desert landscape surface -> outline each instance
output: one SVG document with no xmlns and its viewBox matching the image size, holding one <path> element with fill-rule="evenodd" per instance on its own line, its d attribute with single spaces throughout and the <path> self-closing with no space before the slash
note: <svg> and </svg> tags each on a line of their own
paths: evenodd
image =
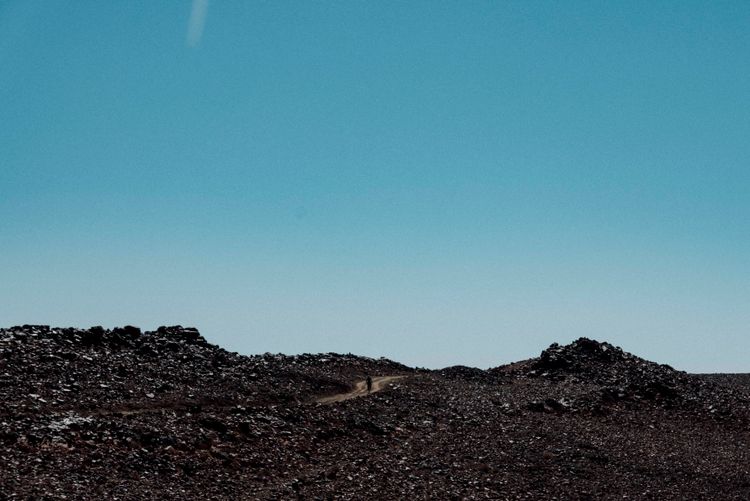
<svg viewBox="0 0 750 501">
<path fill-rule="evenodd" d="M 437 370 L 415 369 L 390 360 L 337 354 L 241 356 L 207 342 L 196 329 L 176 326 L 145 333 L 136 327 L 79 329 L 26 325 L 0 330 L 0 499 L 687 499 L 750 499 L 750 377 L 746 375 L 694 375 L 641 359 L 607 343 L 582 338 L 566 346 L 552 345 L 535 358 L 487 370 L 458 366 Z M 363 380 L 373 377 L 373 389 L 368 392 Z"/>
</svg>

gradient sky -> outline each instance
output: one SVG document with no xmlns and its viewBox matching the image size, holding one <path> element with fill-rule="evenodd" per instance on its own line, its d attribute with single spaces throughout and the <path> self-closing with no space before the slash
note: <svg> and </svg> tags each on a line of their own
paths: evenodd
<svg viewBox="0 0 750 501">
<path fill-rule="evenodd" d="M 466 2 L 234 2 L 180 1 L 76 2 L 0 0 L 0 326 L 28 323 L 83 326 L 136 324 L 147 330 L 163 324 L 195 325 L 212 341 L 239 353 L 335 351 L 393 358 L 411 365 L 434 367 L 459 364 L 487 367 L 536 355 L 549 344 L 586 336 L 611 342 L 637 354 L 690 371 L 750 372 L 750 2 Z"/>
</svg>

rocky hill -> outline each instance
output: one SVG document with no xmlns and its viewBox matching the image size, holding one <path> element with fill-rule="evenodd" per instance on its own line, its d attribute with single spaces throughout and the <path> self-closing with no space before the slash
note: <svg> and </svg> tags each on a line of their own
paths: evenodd
<svg viewBox="0 0 750 501">
<path fill-rule="evenodd" d="M 416 370 L 389 360 L 334 354 L 241 356 L 208 343 L 194 328 L 168 327 L 145 333 L 134 327 L 78 329 L 28 325 L 0 330 L 0 499 L 644 499 L 750 499 L 750 377 L 739 375 L 692 375 L 636 357 L 606 343 L 583 339 L 566 346 L 552 345 L 536 358 L 488 370 L 457 366 L 436 371 Z M 370 394 L 362 382 L 367 374 L 375 378 Z"/>
</svg>

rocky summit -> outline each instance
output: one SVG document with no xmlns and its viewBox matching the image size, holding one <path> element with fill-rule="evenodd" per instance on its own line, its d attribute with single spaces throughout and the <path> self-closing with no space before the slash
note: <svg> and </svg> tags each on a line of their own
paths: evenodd
<svg viewBox="0 0 750 501">
<path fill-rule="evenodd" d="M 693 375 L 642 359 L 607 343 L 582 338 L 567 346 L 552 345 L 535 358 L 487 370 L 458 366 L 437 370 L 414 369 L 390 360 L 337 354 L 241 356 L 208 343 L 195 328 L 169 327 L 143 332 L 137 327 L 81 329 L 26 325 L 0 330 L 0 499 L 375 499 L 750 499 L 750 377 L 746 375 Z"/>
</svg>

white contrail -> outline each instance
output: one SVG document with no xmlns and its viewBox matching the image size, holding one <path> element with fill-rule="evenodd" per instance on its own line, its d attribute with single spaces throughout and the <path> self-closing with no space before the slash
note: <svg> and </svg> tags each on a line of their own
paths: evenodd
<svg viewBox="0 0 750 501">
<path fill-rule="evenodd" d="M 200 43 L 204 29 L 208 5 L 208 0 L 193 0 L 186 38 L 186 44 L 190 47 L 194 47 Z"/>
</svg>

